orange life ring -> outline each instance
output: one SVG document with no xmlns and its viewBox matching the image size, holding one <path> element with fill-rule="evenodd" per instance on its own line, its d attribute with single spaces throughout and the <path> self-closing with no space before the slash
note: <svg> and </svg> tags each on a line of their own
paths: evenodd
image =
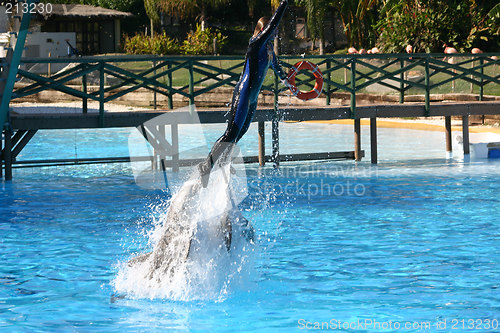
<svg viewBox="0 0 500 333">
<path fill-rule="evenodd" d="M 305 101 L 310 100 L 316 98 L 321 94 L 323 86 L 323 77 L 321 72 L 319 68 L 314 64 L 308 61 L 300 61 L 290 68 L 287 79 L 290 84 L 290 90 L 296 97 Z M 314 88 L 310 91 L 304 92 L 298 89 L 295 85 L 295 77 L 300 70 L 311 70 L 316 80 Z"/>
</svg>

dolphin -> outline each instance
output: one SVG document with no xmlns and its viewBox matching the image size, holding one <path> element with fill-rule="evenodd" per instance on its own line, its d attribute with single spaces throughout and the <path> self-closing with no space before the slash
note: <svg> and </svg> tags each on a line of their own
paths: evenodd
<svg viewBox="0 0 500 333">
<path fill-rule="evenodd" d="M 229 253 L 232 247 L 233 239 L 238 236 L 253 244 L 255 233 L 253 227 L 249 221 L 245 218 L 231 200 L 227 208 L 223 210 L 221 214 L 210 218 L 210 221 L 204 219 L 203 212 L 200 211 L 200 192 L 203 188 L 201 179 L 194 177 L 187 181 L 177 193 L 172 197 L 165 221 L 161 227 L 161 237 L 150 252 L 141 254 L 129 260 L 128 265 L 133 266 L 140 264 L 148 263 L 148 271 L 147 276 L 150 280 L 155 276 L 165 276 L 169 279 L 173 277 L 177 268 L 185 264 L 193 254 L 193 245 L 195 241 L 197 250 L 203 251 L 205 245 L 214 247 L 221 246 Z M 203 227 L 203 231 L 212 241 L 200 242 Z"/>
</svg>

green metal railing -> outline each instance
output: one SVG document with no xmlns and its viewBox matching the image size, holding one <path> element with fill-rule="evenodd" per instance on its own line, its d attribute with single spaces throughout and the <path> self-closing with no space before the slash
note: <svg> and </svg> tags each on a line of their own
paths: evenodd
<svg viewBox="0 0 500 333">
<path fill-rule="evenodd" d="M 2 63 L 2 69 L 0 77 L 1 80 L 5 80 L 0 86 L 2 87 L 0 92 L 1 96 L 0 109 L 0 127 L 3 129 L 8 117 L 8 110 L 10 102 L 13 96 L 12 96 L 18 68 L 20 64 L 21 58 L 23 52 L 26 39 L 31 18 L 31 11 L 27 11 L 25 14 L 13 16 L 16 19 L 21 19 L 19 29 L 16 33 L 17 35 L 15 47 L 13 51 L 9 51 L 7 57 L 8 61 Z M 32 0 L 26 0 L 27 8 L 32 8 L 31 5 L 36 1 Z"/>
<path fill-rule="evenodd" d="M 14 91 L 13 98 L 20 98 L 31 95 L 50 89 L 56 90 L 81 99 L 83 112 L 87 112 L 87 100 L 99 101 L 102 125 L 105 104 L 141 88 L 166 96 L 169 108 L 173 108 L 173 95 L 180 95 L 188 99 L 190 104 L 194 104 L 198 96 L 223 86 L 234 87 L 238 80 L 244 64 L 244 58 L 240 56 L 208 56 L 204 57 L 176 56 L 163 57 L 157 56 L 97 56 L 93 57 L 65 58 L 22 59 L 18 75 L 28 80 L 29 84 Z M 384 93 L 390 92 L 399 94 L 399 102 L 404 104 L 407 94 L 423 94 L 427 114 L 431 106 L 431 94 L 458 89 L 469 89 L 477 95 L 479 100 L 483 100 L 486 86 L 495 94 L 500 95 L 500 53 L 486 54 L 456 54 L 452 56 L 441 54 L 411 54 L 337 55 L 298 57 L 294 56 L 280 56 L 283 67 L 288 68 L 301 59 L 306 59 L 318 65 L 322 71 L 325 83 L 323 92 L 326 97 L 326 105 L 330 105 L 332 94 L 340 92 L 349 93 L 351 102 L 351 117 L 356 118 L 356 95 L 370 89 L 385 89 Z M 57 74 L 50 76 L 33 73 L 24 68 L 37 64 L 73 64 Z M 276 102 L 279 94 L 286 90 L 270 73 L 262 89 L 273 93 Z M 300 73 L 295 82 L 301 90 L 309 90 L 314 86 L 315 80 L 311 73 Z M 95 76 L 98 89 L 89 92 L 89 76 Z M 75 82 L 79 84 L 80 88 L 68 85 Z"/>
</svg>

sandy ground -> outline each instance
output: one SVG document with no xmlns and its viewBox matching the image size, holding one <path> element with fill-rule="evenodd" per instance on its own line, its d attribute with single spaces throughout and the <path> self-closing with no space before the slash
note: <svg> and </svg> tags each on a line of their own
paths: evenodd
<svg viewBox="0 0 500 333">
<path fill-rule="evenodd" d="M 381 120 L 381 118 L 377 118 L 377 127 L 388 128 L 401 128 L 431 131 L 438 131 L 445 132 L 444 121 L 444 117 L 430 117 L 428 118 L 419 118 L 412 120 L 397 118 L 390 118 L 390 120 Z M 500 126 L 480 125 L 476 125 L 474 126 L 469 126 L 470 133 L 494 133 L 500 135 Z M 452 120 L 452 131 L 462 131 L 462 120 Z M 353 124 L 353 120 L 336 120 L 332 121 L 325 121 L 322 123 L 350 124 Z M 371 121 L 363 119 L 361 121 L 361 125 L 369 125 Z"/>
<path fill-rule="evenodd" d="M 60 102 L 47 104 L 27 102 L 15 103 L 11 104 L 11 111 L 22 114 L 43 113 L 82 113 L 82 101 L 75 101 L 73 102 Z M 105 103 L 105 112 L 117 112 L 140 111 L 145 111 L 152 110 L 152 108 L 138 107 L 109 103 Z M 95 101 L 88 101 L 88 113 L 99 113 L 99 103 Z"/>
</svg>

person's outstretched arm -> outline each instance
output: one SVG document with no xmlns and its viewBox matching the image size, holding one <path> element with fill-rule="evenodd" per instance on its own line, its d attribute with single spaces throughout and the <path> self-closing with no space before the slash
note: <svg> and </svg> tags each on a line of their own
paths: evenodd
<svg viewBox="0 0 500 333">
<path fill-rule="evenodd" d="M 266 42 L 273 34 L 273 33 L 279 24 L 288 5 L 288 0 L 282 0 L 279 6 L 266 26 L 256 37 L 252 38 L 251 43 L 259 41 L 260 42 Z"/>
</svg>

